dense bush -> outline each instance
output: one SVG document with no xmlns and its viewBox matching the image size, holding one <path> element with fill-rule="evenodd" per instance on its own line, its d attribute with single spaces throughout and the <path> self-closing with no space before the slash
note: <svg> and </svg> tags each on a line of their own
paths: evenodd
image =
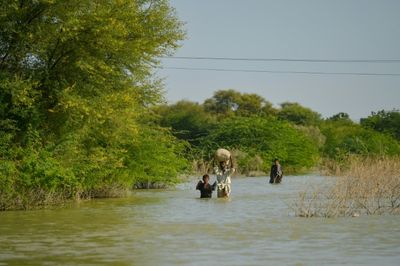
<svg viewBox="0 0 400 266">
<path fill-rule="evenodd" d="M 369 156 L 396 155 L 400 153 L 399 142 L 392 137 L 396 136 L 398 112 L 379 112 L 366 119 L 361 119 L 361 125 L 352 121 L 347 113 L 342 112 L 323 120 L 320 114 L 297 103 L 283 103 L 279 109 L 275 108 L 261 96 L 237 92 L 233 90 L 219 90 L 202 104 L 183 101 L 170 105 L 163 105 L 157 109 L 157 113 L 160 117 L 159 122 L 161 126 L 171 128 L 177 138 L 187 141 L 191 144 L 187 150 L 186 156 L 195 160 L 194 168 L 203 171 L 210 169 L 210 159 L 215 149 L 220 147 L 231 148 L 237 159 L 237 166 L 243 174 L 251 174 L 262 171 L 267 171 L 272 158 L 276 157 L 281 159 L 287 169 L 297 170 L 314 167 L 319 157 L 333 165 L 344 164 L 350 155 Z"/>
<path fill-rule="evenodd" d="M 279 158 L 286 167 L 285 169 L 300 170 L 309 168 L 315 164 L 319 156 L 317 145 L 305 134 L 289 123 L 275 118 L 245 117 L 237 117 L 221 122 L 211 134 L 203 139 L 203 147 L 207 150 L 209 155 L 219 147 L 225 147 L 231 149 L 237 149 L 248 154 L 242 158 L 245 160 L 259 156 L 263 161 L 262 166 L 262 170 L 268 172 L 273 158 Z M 253 159 L 246 163 L 245 165 L 253 163 Z M 238 164 L 243 164 L 239 159 Z"/>
<path fill-rule="evenodd" d="M 328 121 L 321 125 L 321 131 L 326 137 L 326 141 L 323 147 L 323 154 L 328 157 L 339 161 L 345 159 L 349 154 L 353 154 L 365 156 L 371 156 L 376 155 L 380 156 L 385 155 L 396 155 L 400 153 L 400 143 L 393 138 L 387 135 L 381 134 L 370 129 L 366 129 L 357 124 L 345 121 L 343 122 L 338 122 Z"/>
<path fill-rule="evenodd" d="M 396 110 L 388 111 L 382 110 L 378 112 L 373 112 L 369 117 L 361 119 L 360 122 L 362 126 L 373 129 L 379 132 L 388 134 L 392 136 L 398 140 L 400 140 L 400 111 Z"/>
<path fill-rule="evenodd" d="M 143 180 L 171 183 L 187 164 L 182 154 L 183 145 L 174 139 L 170 132 L 151 124 L 148 119 L 150 107 L 159 103 L 162 97 L 160 83 L 152 74 L 152 67 L 159 62 L 157 58 L 170 53 L 177 47 L 184 34 L 180 23 L 166 0 L 92 1 L 87 0 L 55 1 L 13 1 L 1 1 L 0 34 L 0 209 L 25 208 L 73 198 L 117 195 Z"/>
<path fill-rule="evenodd" d="M 187 141 L 191 144 L 196 147 L 199 145 L 199 140 L 210 133 L 216 123 L 216 118 L 205 111 L 203 105 L 187 101 L 180 101 L 175 104 L 158 106 L 155 110 L 160 116 L 159 122 L 161 126 L 171 128 L 174 135 L 179 139 Z"/>
</svg>

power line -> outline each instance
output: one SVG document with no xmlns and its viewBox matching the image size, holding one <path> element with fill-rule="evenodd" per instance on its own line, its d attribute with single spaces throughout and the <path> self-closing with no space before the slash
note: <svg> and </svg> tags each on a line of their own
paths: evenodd
<svg viewBox="0 0 400 266">
<path fill-rule="evenodd" d="M 160 67 L 160 69 L 180 70 L 199 71 L 208 71 L 229 72 L 233 72 L 256 73 L 262 73 L 285 74 L 299 74 L 322 75 L 340 75 L 361 76 L 400 76 L 400 73 L 379 73 L 357 72 L 331 72 L 309 71 L 285 71 L 265 70 L 243 69 L 238 69 L 216 68 L 201 68 L 181 67 Z"/>
<path fill-rule="evenodd" d="M 301 58 L 297 59 L 289 58 L 243 58 L 221 57 L 203 57 L 181 56 L 168 56 L 163 58 L 169 59 L 186 60 L 209 60 L 232 61 L 266 61 L 289 62 L 300 62 L 323 63 L 400 63 L 400 59 L 317 59 Z"/>
</svg>

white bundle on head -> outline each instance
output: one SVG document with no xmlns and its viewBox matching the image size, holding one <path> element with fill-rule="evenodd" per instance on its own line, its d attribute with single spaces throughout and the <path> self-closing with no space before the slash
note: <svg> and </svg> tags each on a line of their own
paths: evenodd
<svg viewBox="0 0 400 266">
<path fill-rule="evenodd" d="M 231 158 L 231 154 L 228 150 L 221 148 L 219 148 L 215 153 L 214 157 L 216 161 L 220 163 L 222 162 L 226 162 L 228 164 Z"/>
</svg>

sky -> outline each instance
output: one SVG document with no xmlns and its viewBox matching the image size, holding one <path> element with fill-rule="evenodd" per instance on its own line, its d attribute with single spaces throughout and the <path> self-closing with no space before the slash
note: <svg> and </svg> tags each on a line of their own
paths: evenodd
<svg viewBox="0 0 400 266">
<path fill-rule="evenodd" d="M 184 23 L 187 37 L 173 56 L 188 57 L 268 58 L 311 59 L 355 60 L 360 59 L 400 59 L 400 1 L 396 0 L 232 0 L 170 0 L 171 6 L 175 8 L 178 16 Z M 173 103 L 183 99 L 201 103 L 212 96 L 215 91 L 225 89 L 232 89 L 245 93 L 257 93 L 276 106 L 284 102 L 297 102 L 318 112 L 325 118 L 340 112 L 347 112 L 355 122 L 362 117 L 367 117 L 372 111 L 400 109 L 400 76 L 370 76 L 328 75 L 228 72 L 195 70 L 161 69 L 157 74 L 164 79 L 167 101 Z M 166 58 L 162 60 L 162 67 L 206 68 L 314 72 L 335 72 L 400 73 L 400 63 L 340 63 L 225 61 L 201 60 L 183 60 Z"/>
</svg>

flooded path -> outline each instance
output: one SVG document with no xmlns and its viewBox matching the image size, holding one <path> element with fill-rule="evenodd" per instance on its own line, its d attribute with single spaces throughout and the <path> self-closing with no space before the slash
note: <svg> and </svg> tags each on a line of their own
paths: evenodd
<svg viewBox="0 0 400 266">
<path fill-rule="evenodd" d="M 198 199 L 199 192 L 194 190 L 196 181 L 178 185 L 176 189 L 137 191 L 130 197 L 123 199 L 110 199 L 85 202 L 73 207 L 51 210 L 20 211 L 4 212 L 0 213 L 0 265 L 277 265 L 398 265 L 400 258 L 400 216 L 376 216 L 333 219 L 315 218 L 309 219 L 293 217 L 288 205 L 297 198 L 299 192 L 310 184 L 323 181 L 323 177 L 313 176 L 301 176 L 297 177 L 285 177 L 281 185 L 269 185 L 266 178 L 234 178 L 233 183 L 232 199 Z"/>
</svg>

